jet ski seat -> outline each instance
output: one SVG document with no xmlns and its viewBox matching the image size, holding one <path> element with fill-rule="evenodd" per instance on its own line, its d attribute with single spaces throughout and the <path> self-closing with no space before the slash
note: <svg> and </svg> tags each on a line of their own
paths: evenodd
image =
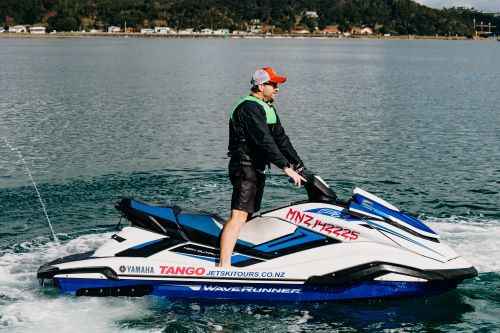
<svg viewBox="0 0 500 333">
<path fill-rule="evenodd" d="M 177 216 L 177 220 L 188 239 L 192 240 L 193 242 L 218 247 L 220 234 L 225 221 L 221 217 L 216 214 L 200 211 L 181 211 Z"/>
<path fill-rule="evenodd" d="M 218 247 L 220 233 L 225 222 L 221 217 L 216 214 L 202 211 L 185 211 L 177 205 L 161 205 L 153 204 L 134 198 L 124 198 L 114 206 L 120 211 L 124 217 L 130 221 L 132 225 L 158 233 L 167 235 L 182 240 L 190 240 L 197 243 L 214 246 Z"/>
</svg>

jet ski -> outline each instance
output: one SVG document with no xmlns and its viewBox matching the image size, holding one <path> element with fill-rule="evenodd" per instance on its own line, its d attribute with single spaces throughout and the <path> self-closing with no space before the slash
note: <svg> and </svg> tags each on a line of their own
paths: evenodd
<svg viewBox="0 0 500 333">
<path fill-rule="evenodd" d="M 308 199 L 258 214 L 253 215 L 242 229 L 233 254 L 231 268 L 218 267 L 220 233 L 226 221 L 219 216 L 210 212 L 185 210 L 175 205 L 153 204 L 134 198 L 125 198 L 116 204 L 116 209 L 131 223 L 114 234 L 97 250 L 64 257 L 45 264 L 38 269 L 37 276 L 42 282 L 49 280 L 64 293 L 80 296 L 138 296 L 151 295 L 177 298 L 300 301 L 319 301 L 416 297 L 436 294 L 451 290 L 464 280 L 477 276 L 478 272 L 472 265 L 441 241 L 440 236 L 416 218 L 380 198 L 359 188 L 354 189 L 352 198 L 347 201 L 340 200 L 335 193 L 321 178 L 310 171 L 303 172 Z"/>
</svg>

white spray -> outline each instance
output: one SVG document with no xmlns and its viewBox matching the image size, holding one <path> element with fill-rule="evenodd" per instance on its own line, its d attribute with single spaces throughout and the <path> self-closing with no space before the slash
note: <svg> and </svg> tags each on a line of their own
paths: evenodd
<svg viewBox="0 0 500 333">
<path fill-rule="evenodd" d="M 48 224 L 52 233 L 54 241 L 57 247 L 60 248 L 60 243 L 55 233 L 51 222 L 47 212 L 46 207 L 43 201 L 40 193 L 31 173 L 31 172 L 22 154 L 18 149 L 19 148 L 14 147 L 10 144 L 6 138 L 2 137 L 1 137 L 4 142 L 9 149 L 17 154 L 19 158 L 23 163 L 25 170 L 29 177 L 34 187 L 40 203 L 43 211 L 48 222 Z"/>
</svg>

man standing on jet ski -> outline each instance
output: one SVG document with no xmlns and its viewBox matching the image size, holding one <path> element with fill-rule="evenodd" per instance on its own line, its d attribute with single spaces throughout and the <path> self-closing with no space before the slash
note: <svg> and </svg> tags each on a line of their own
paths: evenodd
<svg viewBox="0 0 500 333">
<path fill-rule="evenodd" d="M 278 85 L 285 82 L 286 78 L 276 74 L 272 68 L 268 67 L 257 70 L 253 75 L 251 82 L 251 94 L 241 99 L 230 115 L 229 128 L 229 174 L 233 189 L 231 204 L 231 215 L 221 234 L 220 247 L 220 267 L 231 267 L 231 256 L 241 229 L 247 220 L 249 214 L 259 211 L 262 199 L 265 182 L 265 167 L 271 163 L 277 166 L 299 186 L 304 179 L 294 170 L 301 171 L 304 166 L 283 128 L 272 104 L 278 91 Z"/>
</svg>

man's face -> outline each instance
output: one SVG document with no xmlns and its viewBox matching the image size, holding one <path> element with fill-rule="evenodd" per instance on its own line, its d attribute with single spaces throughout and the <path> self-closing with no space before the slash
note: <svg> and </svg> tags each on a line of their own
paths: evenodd
<svg viewBox="0 0 500 333">
<path fill-rule="evenodd" d="M 276 83 L 268 82 L 262 84 L 261 90 L 264 98 L 266 102 L 272 102 L 276 99 L 276 94 L 279 90 L 279 89 Z"/>
</svg>

